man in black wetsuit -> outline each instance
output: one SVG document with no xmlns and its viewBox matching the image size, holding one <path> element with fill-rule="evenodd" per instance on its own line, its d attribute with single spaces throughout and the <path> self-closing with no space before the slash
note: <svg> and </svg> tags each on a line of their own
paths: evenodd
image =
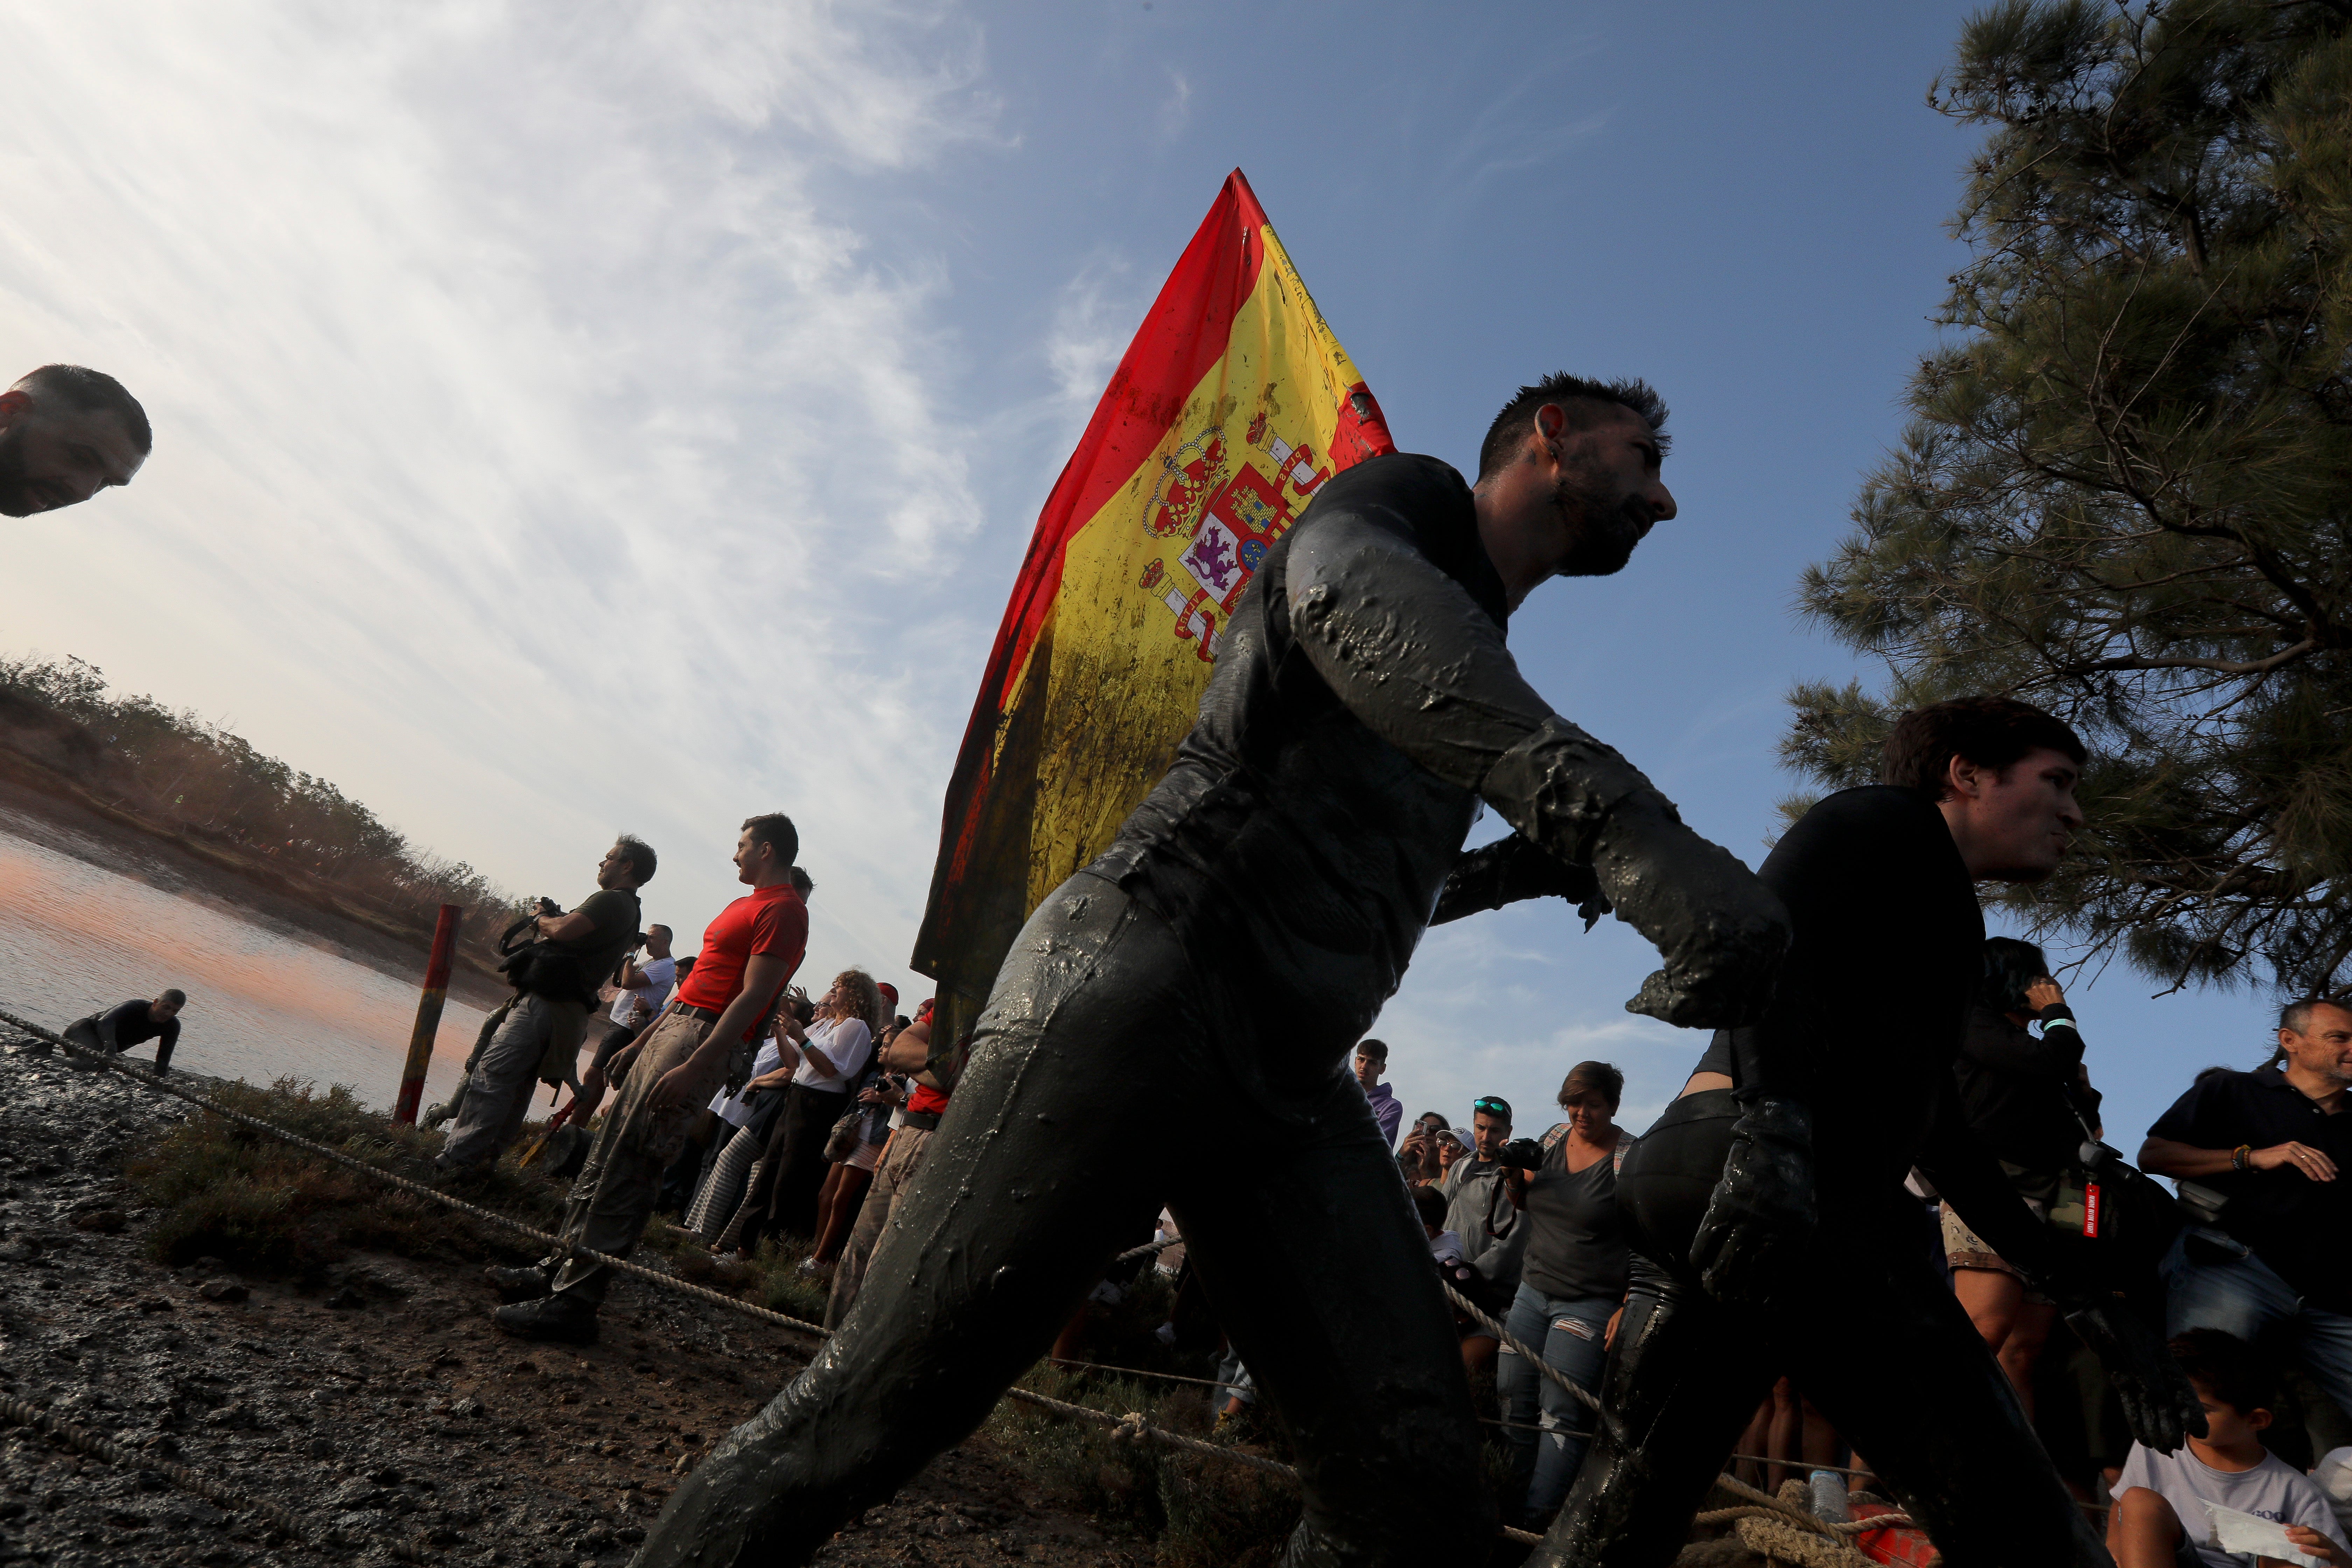
<svg viewBox="0 0 2352 1568">
<path fill-rule="evenodd" d="M 1554 378 L 1514 398 L 1487 435 L 1477 490 L 1430 457 L 1378 457 L 1334 477 L 1262 564 L 1224 633 L 1197 723 L 1169 772 L 1101 857 L 1044 900 L 1016 940 L 975 1027 L 969 1065 L 874 1256 L 856 1303 L 815 1363 L 694 1471 L 639 1556 L 640 1564 L 795 1563 L 976 1426 L 1047 1344 L 1118 1246 L 1171 1206 L 1230 1334 L 1291 1435 L 1307 1498 L 1287 1559 L 1294 1563 L 1421 1563 L 1485 1550 L 1494 1525 L 1454 1321 L 1429 1268 L 1427 1242 L 1347 1058 L 1402 976 L 1484 799 L 1518 831 L 1475 858 L 1452 912 L 1515 894 L 1601 893 L 1664 957 L 1630 1006 L 1681 1025 L 1758 1016 L 1787 936 L 1781 910 L 1742 864 L 1683 825 L 1673 807 L 1625 759 L 1561 719 L 1521 678 L 1504 643 L 1506 616 L 1549 576 L 1613 573 L 1674 503 L 1659 478 L 1664 409 L 1646 386 Z M 1236 1157 L 1202 1158 L 1206 1135 Z"/>
<path fill-rule="evenodd" d="M 186 1003 L 185 993 L 171 987 L 152 999 L 131 999 L 103 1014 L 95 1014 L 68 1025 L 63 1032 L 68 1039 L 87 1047 L 118 1055 L 152 1038 L 158 1042 L 153 1065 L 158 1073 L 168 1071 L 180 1031 L 178 1015 Z"/>
<path fill-rule="evenodd" d="M 1893 1489 L 1954 1568 L 2105 1565 L 2109 1558 L 2041 1447 L 2010 1384 L 1937 1269 L 1921 1212 L 1901 1185 L 1915 1163 L 1980 1236 L 2068 1310 L 2070 1322 L 2103 1360 L 2140 1441 L 2169 1452 L 2203 1417 L 2157 1334 L 2095 1285 L 2074 1278 L 1966 1121 L 1951 1069 L 1984 969 L 1976 881 L 2039 882 L 2053 873 L 2081 820 L 2073 792 L 2085 751 L 2067 725 L 2022 702 L 1979 697 L 1907 713 L 1886 742 L 1885 784 L 1843 791 L 1819 803 L 1781 838 L 1759 873 L 1787 906 L 1796 937 L 1769 1012 L 1757 1025 L 1719 1033 L 1681 1096 L 1626 1159 L 1617 1199 L 1635 1254 L 1633 1284 L 1603 1384 L 1604 1430 L 1534 1564 L 1654 1568 L 1671 1562 L 1743 1425 L 1777 1376 L 1787 1373 Z"/>
</svg>

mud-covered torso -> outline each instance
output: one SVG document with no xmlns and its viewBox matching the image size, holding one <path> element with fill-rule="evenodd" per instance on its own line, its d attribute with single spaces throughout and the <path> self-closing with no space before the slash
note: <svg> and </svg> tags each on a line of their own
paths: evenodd
<svg viewBox="0 0 2352 1568">
<path fill-rule="evenodd" d="M 1472 495 L 1454 468 L 1432 458 L 1400 455 L 1370 460 L 1330 479 L 1295 528 L 1273 547 L 1220 640 L 1217 668 L 1202 697 L 1199 718 L 1169 772 L 1093 866 L 1179 927 L 1203 968 L 1248 986 L 1262 1038 L 1266 1028 L 1307 1031 L 1307 1059 L 1351 1044 L 1396 987 L 1477 811 L 1475 795 L 1418 766 L 1347 709 L 1309 663 L 1291 633 L 1287 579 L 1294 545 L 1344 513 L 1375 523 L 1459 584 L 1499 627 L 1507 617 L 1502 584 L 1478 541 Z"/>
</svg>

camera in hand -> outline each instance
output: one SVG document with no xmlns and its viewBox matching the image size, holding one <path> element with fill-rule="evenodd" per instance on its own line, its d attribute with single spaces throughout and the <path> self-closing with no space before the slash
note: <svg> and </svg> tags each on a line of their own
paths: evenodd
<svg viewBox="0 0 2352 1568">
<path fill-rule="evenodd" d="M 537 914 L 541 917 L 560 916 L 565 912 L 562 907 L 547 897 L 541 896 L 535 901 Z"/>
<path fill-rule="evenodd" d="M 1518 1138 L 1504 1142 L 1496 1151 L 1495 1158 L 1496 1163 L 1508 1168 L 1532 1172 L 1541 1167 L 1545 1152 L 1537 1139 Z"/>
</svg>

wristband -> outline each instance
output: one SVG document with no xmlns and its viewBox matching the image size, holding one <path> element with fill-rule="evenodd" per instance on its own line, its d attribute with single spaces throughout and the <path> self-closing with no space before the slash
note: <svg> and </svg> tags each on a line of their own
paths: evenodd
<svg viewBox="0 0 2352 1568">
<path fill-rule="evenodd" d="M 2252 1145 L 2242 1144 L 2232 1150 L 2231 1156 L 2232 1170 L 2242 1171 L 2248 1169 Z"/>
</svg>

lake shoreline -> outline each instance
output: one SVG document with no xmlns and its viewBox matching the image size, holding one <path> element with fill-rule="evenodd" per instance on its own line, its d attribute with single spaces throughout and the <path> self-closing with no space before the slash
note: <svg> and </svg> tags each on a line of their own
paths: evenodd
<svg viewBox="0 0 2352 1568">
<path fill-rule="evenodd" d="M 25 760 L 0 753 L 0 828 L 89 864 L 175 895 L 223 907 L 229 912 L 365 965 L 390 979 L 421 986 L 430 942 L 326 903 L 285 878 L 273 885 L 231 863 L 220 850 L 194 847 L 178 835 L 53 788 L 44 768 L 5 765 Z M 450 980 L 448 995 L 479 1009 L 494 1009 L 511 994 L 501 979 L 461 949 Z"/>
</svg>

